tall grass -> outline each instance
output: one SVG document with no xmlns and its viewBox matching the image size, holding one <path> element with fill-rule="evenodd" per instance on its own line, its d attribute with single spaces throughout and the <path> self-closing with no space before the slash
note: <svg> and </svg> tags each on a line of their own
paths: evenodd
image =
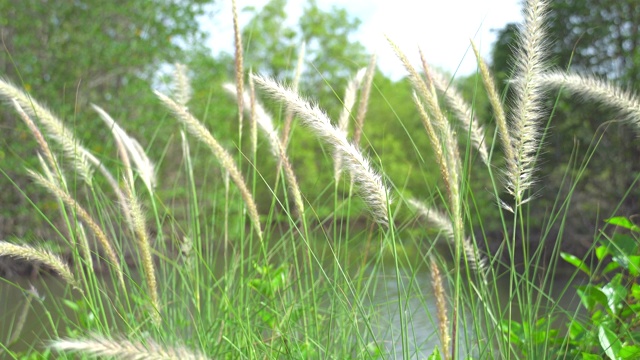
<svg viewBox="0 0 640 360">
<path fill-rule="evenodd" d="M 560 244 L 544 237 L 534 246 L 530 234 L 529 211 L 537 202 L 531 195 L 547 116 L 554 109 L 544 109 L 543 90 L 560 87 L 618 109 L 623 119 L 636 126 L 640 122 L 638 97 L 599 80 L 546 68 L 544 23 L 547 1 L 529 0 L 525 5 L 525 21 L 520 31 L 509 112 L 497 92 L 492 75 L 473 44 L 482 80 L 494 111 L 496 133 L 489 137 L 490 119 L 480 119 L 447 78 L 431 69 L 420 51 L 419 66 L 389 38 L 390 45 L 407 71 L 414 94 L 407 104 L 414 103 L 432 147 L 415 151 L 434 151 L 435 163 L 425 165 L 439 174 L 444 185 L 434 198 L 409 198 L 384 172 L 384 166 L 360 147 L 375 70 L 375 58 L 351 80 L 344 92 L 342 116 L 336 120 L 297 92 L 298 75 L 291 87 L 264 76 L 249 74 L 246 87 L 242 47 L 234 0 L 235 60 L 236 85 L 225 85 L 238 105 L 238 143 L 242 140 L 244 115 L 252 122 L 252 154 L 235 153 L 223 146 L 190 110 L 191 93 L 186 67 L 177 64 L 172 94 L 155 93 L 167 108 L 182 139 L 182 161 L 174 187 L 185 190 L 181 201 L 164 201 L 156 190 L 156 166 L 139 143 L 100 107 L 92 106 L 111 131 L 118 147 L 121 181 L 79 141 L 57 116 L 6 80 L 0 80 L 0 96 L 10 101 L 38 141 L 42 173 L 28 170 L 35 182 L 47 189 L 59 205 L 61 222 L 47 219 L 56 228 L 69 263 L 47 249 L 2 240 L 0 254 L 44 264 L 76 291 L 65 291 L 63 300 L 48 304 L 28 298 L 27 307 L 42 306 L 49 316 L 43 323 L 48 339 L 19 353 L 13 347 L 20 335 L 19 329 L 0 341 L 0 354 L 16 359 L 53 350 L 58 358 L 72 358 L 77 354 L 115 358 L 339 358 L 414 358 L 438 352 L 442 358 L 545 358 L 558 347 L 552 335 L 540 331 L 541 321 L 562 312 L 548 291 L 556 272 Z M 328 184 L 322 195 L 334 199 L 333 217 L 322 219 L 297 182 L 303 171 L 294 169 L 287 150 L 294 115 L 311 132 L 332 147 L 335 184 Z M 486 170 L 495 206 L 505 237 L 497 254 L 487 251 L 491 240 L 482 225 L 484 212 L 477 208 L 471 173 Z M 362 230 L 339 216 L 340 206 L 356 208 L 349 185 L 346 200 L 339 203 L 341 174 L 347 172 L 370 216 Z M 245 160 L 258 160 L 258 125 L 283 176 L 271 184 L 255 165 L 246 174 L 241 170 Z M 215 159 L 225 178 L 200 181 L 191 150 L 192 142 L 187 133 L 206 146 Z M 562 232 L 573 190 L 564 198 L 557 199 L 545 229 L 558 224 Z M 286 106 L 281 133 L 259 99 L 267 97 Z M 434 341 L 419 340 L 413 328 L 419 318 L 430 319 Z M 267 188 L 274 199 L 269 206 L 259 206 L 254 195 L 258 184 Z M 384 302 L 393 304 L 392 316 L 376 304 L 373 294 L 388 290 Z M 202 204 L 223 202 L 224 219 L 216 218 Z M 423 288 L 417 275 L 423 269 L 430 271 L 430 291 Z M 592 152 L 576 167 L 582 175 Z M 348 121 L 356 120 L 353 138 L 348 135 Z M 451 253 L 435 249 L 441 238 Z M 296 72 L 301 72 L 304 49 L 302 45 Z M 209 198 L 205 189 L 225 188 Z M 397 328 L 384 322 L 397 315 Z M 96 176 L 106 179 L 108 187 L 102 188 Z M 277 190 L 282 184 L 291 191 L 282 194 Z M 436 311 L 429 310 L 432 292 Z M 457 122 L 450 121 L 445 102 Z M 416 299 L 420 312 L 409 306 Z M 72 171 L 61 161 L 70 160 Z M 477 155 L 483 165 L 473 165 Z M 23 324 L 23 314 L 13 320 Z M 550 260 L 542 254 L 550 248 Z M 355 113 L 358 91 L 361 96 Z M 511 321 L 520 315 L 521 323 Z"/>
</svg>

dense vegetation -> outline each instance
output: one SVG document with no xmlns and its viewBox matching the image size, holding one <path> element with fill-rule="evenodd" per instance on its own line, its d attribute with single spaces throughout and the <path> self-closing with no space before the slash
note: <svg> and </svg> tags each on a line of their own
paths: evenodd
<svg viewBox="0 0 640 360">
<path fill-rule="evenodd" d="M 405 359 L 425 353 L 410 331 L 414 316 L 429 317 L 438 340 L 427 352 L 434 358 L 634 358 L 640 354 L 640 287 L 640 230 L 632 221 L 638 206 L 640 102 L 633 91 L 640 65 L 636 52 L 640 14 L 632 2 L 570 1 L 527 1 L 524 26 L 510 25 L 500 31 L 489 69 L 480 57 L 478 74 L 454 78 L 429 67 L 424 59 L 410 59 L 388 39 L 409 75 L 395 82 L 376 69 L 374 58 L 350 38 L 360 22 L 338 7 L 325 12 L 309 0 L 298 23 L 288 27 L 284 0 L 272 0 L 262 10 L 247 9 L 253 17 L 244 29 L 235 28 L 236 54 L 213 54 L 201 45 L 205 35 L 197 24 L 216 5 L 204 0 L 120 3 L 51 1 L 45 6 L 32 0 L 0 2 L 0 28 L 4 49 L 0 54 L 3 139 L 0 156 L 2 209 L 0 213 L 0 266 L 8 286 L 24 291 L 24 303 L 5 305 L 0 317 L 7 330 L 0 339 L 0 356 L 19 359 L 73 356 L 73 351 L 93 356 L 168 358 L 387 358 L 398 348 Z M 388 301 L 397 304 L 400 327 L 391 346 L 376 334 L 385 316 L 369 304 L 378 274 L 391 277 L 398 288 Z M 564 310 L 550 294 L 550 284 L 568 263 L 572 277 L 587 276 L 578 291 L 583 310 Z M 48 285 L 9 276 L 26 268 L 31 275 L 55 272 L 64 286 L 63 296 L 45 302 Z M 38 343 L 21 340 L 21 330 L 32 308 L 41 307 L 45 314 Z M 425 299 L 434 297 L 415 283 L 415 273 L 429 267 L 438 311 L 432 315 Z M 405 300 L 417 296 L 425 313 L 407 315 Z M 501 278 L 507 278 L 507 300 L 499 298 Z"/>
</svg>

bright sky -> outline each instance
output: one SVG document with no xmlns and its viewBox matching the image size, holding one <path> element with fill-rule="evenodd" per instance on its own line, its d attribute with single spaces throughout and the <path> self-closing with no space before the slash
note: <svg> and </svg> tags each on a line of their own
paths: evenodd
<svg viewBox="0 0 640 360">
<path fill-rule="evenodd" d="M 398 79 L 406 74 L 384 38 L 384 34 L 390 36 L 409 56 L 417 65 L 418 59 L 417 45 L 421 47 L 430 65 L 453 73 L 457 70 L 459 75 L 465 75 L 475 72 L 476 62 L 469 45 L 471 38 L 478 45 L 485 59 L 489 59 L 489 54 L 496 37 L 494 30 L 503 28 L 508 22 L 522 22 L 521 5 L 519 0 L 323 0 L 317 0 L 318 6 L 324 10 L 329 10 L 333 5 L 345 8 L 351 16 L 358 17 L 362 22 L 359 30 L 354 36 L 354 40 L 358 40 L 371 52 L 378 54 L 378 67 L 391 78 Z M 212 34 L 209 44 L 214 53 L 220 51 L 233 52 L 233 36 L 231 18 L 231 0 L 218 5 L 219 12 L 214 15 L 213 21 L 203 22 L 204 29 Z M 296 23 L 306 2 L 301 0 L 289 0 L 287 7 L 288 15 L 292 25 Z M 239 10 L 249 5 L 261 9 L 268 0 L 237 0 Z M 249 14 L 240 12 L 239 16 L 240 26 L 246 25 L 250 18 Z"/>
</svg>

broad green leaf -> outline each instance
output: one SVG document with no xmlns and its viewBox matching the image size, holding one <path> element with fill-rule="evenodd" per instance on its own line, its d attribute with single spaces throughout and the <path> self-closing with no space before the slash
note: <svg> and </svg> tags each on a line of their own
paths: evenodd
<svg viewBox="0 0 640 360">
<path fill-rule="evenodd" d="M 635 277 L 638 277 L 640 274 L 640 256 L 636 255 L 633 255 L 628 257 L 629 263 L 628 269 L 630 274 Z"/>
<path fill-rule="evenodd" d="M 583 304 L 587 309 L 587 310 L 592 311 L 597 304 L 607 307 L 608 303 L 607 297 L 599 287 L 595 285 L 588 285 L 584 286 L 578 287 L 577 292 L 580 297 Z"/>
<path fill-rule="evenodd" d="M 441 356 L 439 351 L 437 346 L 434 350 L 434 351 L 428 358 L 428 360 L 441 360 Z"/>
<path fill-rule="evenodd" d="M 595 250 L 595 254 L 597 258 L 597 259 L 601 261 L 603 258 L 609 254 L 610 254 L 607 247 L 605 246 L 598 246 Z"/>
<path fill-rule="evenodd" d="M 638 283 L 634 283 L 631 287 L 631 293 L 634 298 L 636 301 L 640 301 L 640 286 Z"/>
<path fill-rule="evenodd" d="M 572 340 L 576 340 L 584 334 L 586 330 L 585 326 L 581 323 L 575 320 L 571 322 L 569 329 L 569 333 L 570 337 Z"/>
<path fill-rule="evenodd" d="M 567 262 L 571 264 L 585 273 L 590 276 L 591 272 L 589 268 L 582 260 L 575 256 L 574 255 L 563 252 L 560 253 L 561 257 Z"/>
<path fill-rule="evenodd" d="M 622 359 L 639 359 L 640 357 L 640 346 L 635 346 L 627 345 L 629 346 L 624 346 L 620 349 L 619 356 Z"/>
<path fill-rule="evenodd" d="M 619 353 L 621 348 L 621 344 L 617 337 L 615 333 L 609 329 L 603 326 L 599 326 L 598 337 L 602 348 L 607 356 L 611 359 L 616 360 L 620 359 Z"/>
<path fill-rule="evenodd" d="M 636 239 L 631 236 L 624 234 L 614 234 L 611 245 L 609 249 L 613 254 L 630 256 L 628 255 L 636 255 L 638 247 L 638 243 Z"/>
<path fill-rule="evenodd" d="M 585 360 L 602 360 L 602 357 L 599 355 L 588 353 L 584 353 L 583 351 L 582 355 L 582 359 Z"/>
<path fill-rule="evenodd" d="M 629 220 L 628 218 L 624 217 L 615 217 L 605 220 L 605 222 L 614 225 L 628 229 L 632 231 L 639 232 L 640 232 L 640 227 L 639 227 Z"/>
<path fill-rule="evenodd" d="M 622 278 L 622 274 L 617 274 L 608 284 L 604 285 L 601 289 L 602 293 L 606 296 L 607 300 L 607 305 L 612 314 L 616 314 L 619 308 L 624 301 L 627 295 L 627 291 L 626 287 L 621 284 Z"/>
<path fill-rule="evenodd" d="M 523 326 L 518 323 L 514 321 L 502 321 L 501 325 L 500 325 L 503 335 L 507 336 L 512 344 L 520 344 L 524 341 L 524 337 L 522 336 L 523 330 Z"/>
<path fill-rule="evenodd" d="M 606 274 L 610 272 L 619 268 L 620 266 L 618 263 L 614 262 L 610 262 L 602 271 L 603 274 Z"/>
</svg>

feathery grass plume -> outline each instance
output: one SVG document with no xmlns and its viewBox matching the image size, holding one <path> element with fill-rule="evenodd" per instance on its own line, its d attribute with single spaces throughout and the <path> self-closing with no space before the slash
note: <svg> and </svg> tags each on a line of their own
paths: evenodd
<svg viewBox="0 0 640 360">
<path fill-rule="evenodd" d="M 451 183 L 449 184 L 451 192 L 451 202 L 453 208 L 457 207 L 458 189 L 461 170 L 460 159 L 455 133 L 452 129 L 449 122 L 443 112 L 439 104 L 435 85 L 434 81 L 431 77 L 431 73 L 424 57 L 422 50 L 418 48 L 425 74 L 428 81 L 427 85 L 430 95 L 425 98 L 428 109 L 434 116 L 436 126 L 440 136 L 446 153 L 445 156 L 446 165 L 451 176 Z M 477 137 L 481 139 L 482 135 Z"/>
<path fill-rule="evenodd" d="M 100 108 L 93 104 L 91 104 L 95 111 L 99 113 L 100 117 L 107 125 L 111 131 L 115 141 L 116 147 L 124 169 L 124 173 L 128 180 L 133 183 L 134 179 L 132 167 L 130 158 L 126 147 L 123 142 L 123 139 L 119 135 L 114 124 L 116 124 L 110 116 Z"/>
<path fill-rule="evenodd" d="M 450 196 L 451 191 L 449 182 L 451 178 L 443 150 L 442 143 L 435 130 L 432 119 L 425 109 L 423 103 L 414 91 L 412 98 L 417 109 L 433 148 L 442 178 L 444 181 L 448 195 Z"/>
<path fill-rule="evenodd" d="M 387 208 L 391 201 L 390 194 L 383 182 L 382 177 L 373 170 L 369 162 L 358 149 L 355 145 L 349 142 L 344 134 L 332 124 L 328 117 L 318 106 L 312 105 L 303 99 L 295 92 L 282 86 L 273 80 L 252 74 L 256 83 L 276 99 L 285 103 L 289 108 L 300 116 L 304 124 L 342 153 L 345 168 L 351 173 L 351 177 L 358 183 L 361 189 L 361 195 L 368 206 L 376 222 L 384 226 L 388 226 L 388 215 Z"/>
<path fill-rule="evenodd" d="M 255 88 L 253 80 L 250 76 L 247 84 L 249 84 L 250 104 L 250 132 L 251 146 L 252 154 L 257 154 L 257 137 L 258 139 L 257 131 L 256 108 L 256 101 Z"/>
<path fill-rule="evenodd" d="M 430 257 L 430 268 L 431 282 L 435 298 L 438 320 L 438 327 L 444 359 L 448 360 L 451 358 L 448 350 L 450 347 L 451 339 L 449 331 L 449 321 L 447 313 L 445 293 L 441 273 L 435 258 L 432 254 Z"/>
<path fill-rule="evenodd" d="M 136 236 L 138 248 L 140 255 L 150 298 L 152 303 L 151 316 L 155 325 L 159 325 L 161 321 L 160 313 L 160 305 L 158 295 L 158 289 L 155 272 L 149 237 L 145 222 L 145 217 L 140 204 L 133 191 L 133 184 L 127 182 L 126 177 L 124 180 L 126 184 L 125 189 L 128 201 L 127 206 L 130 216 L 133 223 L 131 224 Z"/>
<path fill-rule="evenodd" d="M 60 275 L 63 280 L 77 289 L 82 292 L 82 290 L 73 275 L 67 264 L 57 255 L 47 250 L 39 248 L 35 248 L 27 245 L 20 245 L 9 243 L 4 241 L 0 241 L 0 255 L 23 259 L 30 261 L 37 261 L 49 267 Z"/>
<path fill-rule="evenodd" d="M 241 34 L 238 21 L 238 14 L 236 0 L 232 0 L 233 24 L 234 31 L 235 59 L 235 72 L 237 88 L 238 119 L 239 121 L 239 132 L 242 133 L 243 121 L 243 110 L 244 106 L 243 101 L 244 101 L 243 96 L 244 91 L 243 54 Z"/>
<path fill-rule="evenodd" d="M 11 83 L 0 78 L 0 96 L 4 97 L 9 100 L 14 100 L 18 102 L 24 111 L 43 125 L 49 136 L 61 146 L 65 154 L 71 161 L 79 175 L 87 184 L 91 185 L 93 172 L 90 164 L 91 160 L 88 156 L 89 152 L 73 137 L 73 132 L 66 128 L 61 121 L 54 116 L 47 108 L 41 105 L 27 94 L 19 89 Z"/>
<path fill-rule="evenodd" d="M 553 71 L 542 74 L 539 79 L 542 86 L 547 87 L 561 88 L 586 100 L 594 101 L 618 111 L 620 118 L 640 128 L 640 99 L 637 94 L 630 90 L 625 90 L 611 83 L 593 76 Z"/>
<path fill-rule="evenodd" d="M 176 63 L 174 67 L 173 82 L 173 87 L 174 97 L 177 103 L 183 106 L 187 106 L 187 104 L 190 100 L 192 91 L 189 79 L 187 75 L 187 68 L 184 64 Z"/>
<path fill-rule="evenodd" d="M 520 28 L 519 39 L 520 46 L 517 50 L 515 58 L 516 64 L 516 72 L 515 77 L 520 80 L 514 84 L 515 103 L 512 111 L 511 134 L 515 158 L 507 159 L 507 191 L 515 197 L 516 207 L 528 201 L 524 197 L 527 190 L 534 182 L 533 177 L 535 158 L 535 154 L 539 145 L 540 131 L 539 121 L 542 115 L 541 105 L 543 87 L 540 81 L 543 70 L 545 53 L 545 44 L 544 17 L 546 12 L 547 0 L 527 0 L 525 7 L 525 24 Z"/>
<path fill-rule="evenodd" d="M 425 73 L 433 82 L 436 89 L 444 95 L 445 100 L 451 107 L 454 114 L 463 125 L 464 131 L 468 132 L 469 136 L 473 145 L 480 155 L 480 157 L 485 164 L 488 164 L 488 152 L 486 144 L 484 140 L 485 137 L 483 128 L 469 105 L 458 91 L 453 84 L 448 81 L 441 73 L 430 68 L 427 63 L 422 51 L 420 49 L 420 55 Z"/>
<path fill-rule="evenodd" d="M 78 245 L 80 249 L 81 256 L 83 257 L 86 264 L 90 269 L 93 269 L 93 263 L 91 255 L 91 251 L 87 240 L 85 231 L 81 223 L 77 223 L 77 228 L 78 230 L 73 240 L 77 239 L 79 240 Z M 47 179 L 53 184 L 55 184 L 61 189 L 67 189 L 66 180 L 60 169 L 55 177 L 52 170 L 44 159 L 40 154 L 37 154 L 38 159 L 45 177 Z M 60 203 L 59 210 L 63 218 L 68 218 L 64 208 L 64 203 L 59 199 Z M 55 158 L 52 160 L 56 161 Z"/>
<path fill-rule="evenodd" d="M 180 105 L 165 95 L 157 91 L 154 91 L 156 95 L 165 105 L 169 109 L 176 115 L 177 119 L 185 125 L 191 134 L 208 146 L 239 189 L 242 197 L 247 207 L 250 218 L 261 241 L 263 236 L 256 204 L 247 186 L 241 173 L 236 166 L 232 158 L 229 154 L 210 133 L 185 107 Z"/>
<path fill-rule="evenodd" d="M 245 91 L 244 96 L 245 111 L 249 111 L 253 112 L 253 117 L 268 139 L 272 152 L 279 164 L 282 164 L 289 189 L 293 198 L 299 217 L 304 213 L 304 205 L 299 187 L 298 182 L 283 144 L 282 144 L 278 133 L 273 124 L 272 117 L 264 108 L 262 104 Z M 231 94 L 235 94 L 236 90 L 236 85 L 229 83 L 222 85 L 226 91 Z M 249 76 L 249 82 L 253 84 L 253 78 Z M 252 108 L 249 104 L 253 104 Z"/>
<path fill-rule="evenodd" d="M 127 360 L 132 359 L 143 360 L 173 360 L 177 359 L 186 360 L 204 360 L 208 359 L 204 355 L 181 346 L 171 347 L 162 346 L 152 341 L 138 342 L 133 342 L 123 338 L 119 339 L 112 339 L 106 338 L 100 335 L 92 335 L 88 337 L 77 339 L 61 339 L 53 341 L 49 346 L 59 352 L 68 352 L 79 353 L 83 355 L 97 357 L 104 357 Z"/>
<path fill-rule="evenodd" d="M 353 139 L 354 144 L 359 145 L 364 126 L 364 122 L 368 108 L 370 94 L 376 67 L 376 56 L 374 53 L 370 59 L 364 78 L 359 103 L 358 110 L 355 123 Z"/>
<path fill-rule="evenodd" d="M 348 123 L 351 112 L 356 100 L 357 91 L 360 86 L 367 69 L 365 68 L 357 72 L 356 76 L 351 79 L 348 83 L 343 101 L 343 109 L 338 120 L 338 129 L 344 133 L 345 137 L 348 135 Z M 342 167 L 342 159 L 338 149 L 334 155 L 334 174 L 336 183 L 339 181 Z M 354 144 L 358 144 L 354 138 Z"/>
<path fill-rule="evenodd" d="M 306 49 L 306 43 L 302 41 L 298 54 L 296 69 L 291 87 L 294 92 L 297 92 L 298 90 L 300 80 L 303 69 L 305 53 Z M 282 143 L 285 150 L 288 146 L 289 138 L 292 124 L 294 116 L 294 112 L 287 108 L 285 114 L 285 119 L 283 124 L 282 139 Z"/>
<path fill-rule="evenodd" d="M 92 108 L 99 114 L 101 118 L 111 130 L 113 135 L 117 142 L 123 146 L 126 151 L 120 151 L 125 165 L 127 177 L 129 182 L 133 183 L 133 177 L 131 173 L 131 166 L 125 158 L 132 160 L 136 170 L 150 193 L 153 194 L 156 183 L 155 166 L 151 160 L 149 159 L 141 145 L 133 138 L 128 135 L 115 121 L 110 115 L 97 105 L 91 104 Z"/>
<path fill-rule="evenodd" d="M 455 241 L 453 225 L 450 218 L 436 209 L 430 208 L 420 201 L 414 199 L 410 199 L 406 201 L 417 211 L 419 216 L 423 218 L 432 226 L 442 233 L 447 240 L 448 241 L 453 243 Z M 470 239 L 465 237 L 462 242 L 462 249 L 465 254 L 471 268 L 479 273 L 485 282 L 487 281 L 487 266 L 486 261 L 475 248 Z"/>
<path fill-rule="evenodd" d="M 480 55 L 479 51 L 473 41 L 471 41 L 471 45 L 475 54 L 480 71 L 481 76 L 491 105 L 494 112 L 495 119 L 505 156 L 508 159 L 515 159 L 514 151 L 509 132 L 503 105 L 498 94 L 494 79 L 485 62 Z"/>
<path fill-rule="evenodd" d="M 429 135 L 433 143 L 433 148 L 440 148 L 443 155 L 440 159 L 441 172 L 447 188 L 450 201 L 453 209 L 458 207 L 460 163 L 455 137 L 450 125 L 440 107 L 434 86 L 432 81 L 427 85 L 418 72 L 411 64 L 402 50 L 387 36 L 388 42 L 408 72 L 410 81 L 417 93 L 425 102 L 428 113 L 421 106 L 417 106 L 423 116 L 423 122 L 433 124 L 433 135 Z M 414 100 L 416 104 L 421 103 L 415 95 Z M 461 218 L 461 212 L 454 211 L 455 214 Z M 425 114 L 431 114 L 426 119 L 424 117 Z M 437 138 L 442 140 L 433 142 Z"/>
<path fill-rule="evenodd" d="M 88 238 L 84 227 L 82 223 L 78 223 L 77 232 L 78 243 L 83 257 L 86 263 L 88 268 L 93 269 L 94 267 L 93 260 L 91 254 L 91 250 L 89 244 Z"/>
<path fill-rule="evenodd" d="M 125 290 L 124 276 L 117 256 L 111 242 L 105 233 L 84 208 L 66 191 L 60 188 L 60 186 L 54 183 L 40 174 L 28 169 L 29 175 L 34 178 L 35 181 L 46 189 L 71 209 L 77 213 L 78 217 L 86 223 L 92 231 L 106 253 L 108 259 L 113 267 L 116 271 L 121 286 Z"/>
<path fill-rule="evenodd" d="M 33 299 L 39 297 L 37 290 L 33 285 L 34 284 L 29 284 L 30 288 L 26 292 L 26 299 L 22 307 L 22 311 L 20 313 L 9 339 L 4 346 L 10 346 L 14 344 L 18 341 L 26 323 L 27 318 Z M 0 355 L 4 352 L 0 349 Z"/>
<path fill-rule="evenodd" d="M 53 169 L 59 169 L 58 163 L 53 155 L 47 142 L 37 126 L 28 115 L 21 106 L 18 101 L 14 98 L 12 100 L 14 107 L 33 135 L 41 149 L 43 154 L 47 160 L 48 166 Z"/>
</svg>

